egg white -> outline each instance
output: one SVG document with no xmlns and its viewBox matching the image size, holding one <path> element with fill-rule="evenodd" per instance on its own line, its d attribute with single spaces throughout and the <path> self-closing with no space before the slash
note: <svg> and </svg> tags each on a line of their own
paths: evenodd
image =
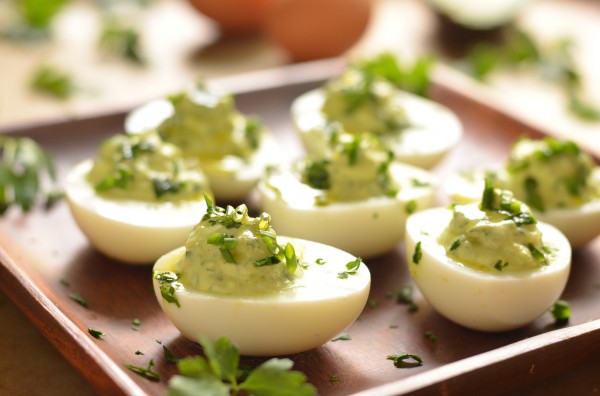
<svg viewBox="0 0 600 396">
<path fill-rule="evenodd" d="M 581 247 L 593 240 L 600 234 L 600 198 L 577 207 L 567 208 L 553 208 L 542 212 L 531 208 L 532 213 L 537 220 L 553 225 L 561 231 L 568 239 L 574 249 Z M 485 170 L 479 168 L 451 175 L 443 186 L 445 192 L 454 203 L 465 203 L 479 200 L 483 191 Z M 596 183 L 600 184 L 600 167 L 595 167 L 592 176 Z"/>
<path fill-rule="evenodd" d="M 201 199 L 197 201 L 187 201 L 175 204 L 170 202 L 155 203 L 131 200 L 105 198 L 97 194 L 93 187 L 87 182 L 86 177 L 93 165 L 93 160 L 85 160 L 74 167 L 68 172 L 65 189 L 66 198 L 75 221 L 94 247 L 104 254 L 117 260 L 132 264 L 151 264 L 165 253 L 183 244 L 192 228 L 202 217 L 206 211 L 206 203 Z"/>
<path fill-rule="evenodd" d="M 350 326 L 360 314 L 366 303 L 370 288 L 370 272 L 364 263 L 360 265 L 357 272 L 343 280 L 338 277 L 338 273 L 346 270 L 345 264 L 356 258 L 338 249 L 314 242 L 278 236 L 278 240 L 284 244 L 291 242 L 297 250 L 303 252 L 303 259 L 309 266 L 291 288 L 275 293 L 256 296 L 228 296 L 214 295 L 188 290 L 181 283 L 173 283 L 175 290 L 174 294 L 180 305 L 169 303 L 162 298 L 158 280 L 153 280 L 156 297 L 162 309 L 177 328 L 185 337 L 197 342 L 200 334 L 206 336 L 213 341 L 221 337 L 227 337 L 237 345 L 242 355 L 253 356 L 287 355 L 302 352 L 319 347 Z M 154 273 L 173 271 L 174 265 L 185 253 L 185 247 L 180 247 L 160 258 L 153 267 Z M 317 258 L 326 261 L 323 265 L 316 264 Z"/>
<path fill-rule="evenodd" d="M 288 170 L 284 170 L 280 173 L 274 172 L 268 175 L 258 183 L 257 188 L 261 209 L 272 216 L 273 227 L 285 235 L 312 240 L 333 246 L 361 257 L 373 257 L 390 251 L 403 240 L 405 222 L 408 215 L 407 204 L 412 200 L 416 201 L 416 210 L 428 208 L 434 204 L 436 179 L 429 172 L 412 166 L 392 162 L 390 169 L 392 177 L 400 186 L 399 193 L 394 197 L 374 197 L 364 200 L 344 202 L 334 202 L 325 206 L 315 206 L 314 196 L 320 192 L 301 182 Z M 412 186 L 412 177 L 429 185 L 418 187 Z"/>
<path fill-rule="evenodd" d="M 399 90 L 395 99 L 405 110 L 410 126 L 401 131 L 396 135 L 382 138 L 384 142 L 394 153 L 397 161 L 428 169 L 439 163 L 459 142 L 463 134 L 463 127 L 457 116 L 449 109 L 437 103 L 404 91 Z M 328 145 L 327 136 L 322 132 L 328 120 L 321 109 L 325 101 L 325 91 L 322 87 L 304 93 L 294 100 L 291 107 L 291 118 L 294 126 L 306 150 L 310 155 L 321 156 Z"/>
<path fill-rule="evenodd" d="M 535 271 L 490 273 L 472 269 L 448 257 L 444 248 L 436 240 L 452 218 L 452 210 L 444 208 L 433 208 L 411 215 L 407 221 L 405 241 L 406 257 L 411 277 L 425 298 L 435 310 L 453 322 L 472 329 L 484 331 L 504 331 L 521 327 L 531 322 L 546 312 L 561 295 L 567 283 L 571 262 L 571 248 L 568 241 L 562 233 L 550 225 L 538 222 L 538 226 L 542 233 L 544 243 L 557 248 L 556 257 L 548 264 Z M 417 264 L 413 260 L 417 242 L 421 242 L 422 257 Z"/>
<path fill-rule="evenodd" d="M 247 197 L 264 171 L 266 167 L 279 163 L 282 157 L 280 146 L 271 134 L 265 132 L 261 137 L 259 147 L 247 161 L 239 157 L 231 155 L 218 159 L 202 160 L 200 165 L 210 184 L 211 189 L 218 200 L 228 202 L 241 200 Z M 142 133 L 150 129 L 156 128 L 174 113 L 174 107 L 168 99 L 155 99 L 133 110 L 125 118 L 125 132 L 132 134 Z"/>
</svg>

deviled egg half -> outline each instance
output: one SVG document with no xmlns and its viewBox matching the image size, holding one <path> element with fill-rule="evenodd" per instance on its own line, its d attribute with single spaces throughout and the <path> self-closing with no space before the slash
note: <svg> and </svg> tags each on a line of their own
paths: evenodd
<svg viewBox="0 0 600 396">
<path fill-rule="evenodd" d="M 233 201 L 243 200 L 253 188 L 266 166 L 278 162 L 278 149 L 274 138 L 270 135 L 257 118 L 245 115 L 236 109 L 234 96 L 204 84 L 200 83 L 192 89 L 152 101 L 134 110 L 127 115 L 125 122 L 125 131 L 130 134 L 140 133 L 154 128 L 163 140 L 179 147 L 185 156 L 198 160 L 211 185 L 212 190 L 218 200 Z"/>
<path fill-rule="evenodd" d="M 315 158 L 310 156 L 295 162 L 288 166 L 271 169 L 257 185 L 259 200 L 262 209 L 273 216 L 274 226 L 284 234 L 328 244 L 362 257 L 376 256 L 390 251 L 402 240 L 406 218 L 412 213 L 433 206 L 435 198 L 435 177 L 423 169 L 395 162 L 393 153 L 382 146 L 380 141 L 370 134 L 357 135 L 340 132 L 330 143 L 327 156 Z"/>
<path fill-rule="evenodd" d="M 350 67 L 339 77 L 331 80 L 322 87 L 306 92 L 295 99 L 291 107 L 291 118 L 307 152 L 314 156 L 323 156 L 334 129 L 329 124 L 338 123 L 348 132 L 355 134 L 369 133 L 374 135 L 393 151 L 397 161 L 428 169 L 440 162 L 452 148 L 457 145 L 463 133 L 462 124 L 456 115 L 449 109 L 432 101 L 400 89 L 386 79 L 357 67 Z"/>
<path fill-rule="evenodd" d="M 406 257 L 411 277 L 427 301 L 441 314 L 452 321 L 469 328 L 484 331 L 502 331 L 518 328 L 531 322 L 548 310 L 561 295 L 568 280 L 571 261 L 571 247 L 565 236 L 553 226 L 536 221 L 526 204 L 516 200 L 510 191 L 497 189 L 487 180 L 480 202 L 457 204 L 450 208 L 434 208 L 412 215 L 406 223 Z"/>
<path fill-rule="evenodd" d="M 596 166 L 591 157 L 571 141 L 548 137 L 543 139 L 535 139 L 523 138 L 516 141 L 505 164 L 497 169 L 472 169 L 458 173 L 449 178 L 445 186 L 446 191 L 454 202 L 469 202 L 477 199 L 477 191 L 482 189 L 485 177 L 492 179 L 497 187 L 512 191 L 516 198 L 526 203 L 532 210 L 536 218 L 557 227 L 567 236 L 573 248 L 581 247 L 600 234 L 600 167 Z"/>
<path fill-rule="evenodd" d="M 351 325 L 364 308 L 370 290 L 370 272 L 360 259 L 336 248 L 305 240 L 277 236 L 270 223 L 270 216 L 264 212 L 257 217 L 248 216 L 246 205 L 223 208 L 216 206 L 207 198 L 208 209 L 183 246 L 161 257 L 153 267 L 153 282 L 156 296 L 162 309 L 183 335 L 195 342 L 200 334 L 214 341 L 221 337 L 227 337 L 238 346 L 241 354 L 253 356 L 285 355 L 302 352 L 321 346 Z"/>
<path fill-rule="evenodd" d="M 158 257 L 183 243 L 199 217 L 205 213 L 206 205 L 203 196 L 211 194 L 208 181 L 196 164 L 183 158 L 178 148 L 161 140 L 155 132 L 133 135 L 118 134 L 106 139 L 100 146 L 97 158 L 85 160 L 72 168 L 67 176 L 65 193 L 71 212 L 77 224 L 95 248 L 112 258 L 132 264 L 152 264 Z"/>
</svg>

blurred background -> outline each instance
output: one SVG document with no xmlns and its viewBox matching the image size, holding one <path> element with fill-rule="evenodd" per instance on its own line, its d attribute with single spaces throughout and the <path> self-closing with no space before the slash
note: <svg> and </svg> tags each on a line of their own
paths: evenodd
<svg viewBox="0 0 600 396">
<path fill-rule="evenodd" d="M 573 139 L 600 154 L 600 23 L 600 3 L 595 0 L 138 0 L 0 0 L 0 132 L 27 126 L 128 110 L 147 101 L 182 89 L 198 79 L 223 79 L 233 91 L 249 89 L 272 78 L 279 84 L 293 77 L 293 66 L 306 65 L 319 76 L 328 76 L 347 60 L 389 50 L 402 61 L 411 62 L 424 55 L 435 59 L 434 81 L 449 84 L 486 98 L 497 106 L 553 134 Z M 51 394 L 91 394 L 85 383 L 4 296 L 0 295 L 0 349 L 5 357 L 0 360 L 0 394 L 20 395 Z M 556 391 L 568 389 L 570 383 L 588 381 L 598 391 L 596 364 L 565 376 Z"/>
</svg>

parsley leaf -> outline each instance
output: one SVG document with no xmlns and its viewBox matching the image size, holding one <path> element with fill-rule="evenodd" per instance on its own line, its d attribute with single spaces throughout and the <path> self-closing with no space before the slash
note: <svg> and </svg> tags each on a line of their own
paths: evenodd
<svg viewBox="0 0 600 396">
<path fill-rule="evenodd" d="M 263 363 L 250 372 L 240 384 L 238 376 L 239 368 L 239 353 L 237 347 L 226 338 L 222 337 L 213 344 L 205 337 L 200 337 L 200 342 L 204 350 L 206 357 L 197 356 L 181 359 L 177 364 L 180 375 L 173 376 L 169 382 L 167 396 L 176 396 L 206 394 L 220 396 L 238 395 L 239 393 L 261 396 L 281 395 L 300 396 L 308 396 L 317 395 L 314 387 L 306 382 L 306 377 L 303 373 L 291 370 L 293 363 L 290 359 L 273 358 Z"/>
<path fill-rule="evenodd" d="M 342 279 L 346 279 L 349 275 L 353 275 L 357 272 L 359 267 L 362 262 L 362 258 L 358 257 L 356 259 L 347 263 L 346 266 L 347 270 L 338 273 L 338 278 Z"/>
<path fill-rule="evenodd" d="M 151 358 L 146 367 L 136 366 L 137 365 L 124 364 L 124 367 L 143 377 L 152 381 L 160 381 L 160 374 L 153 370 L 154 364 L 154 360 Z"/>
<path fill-rule="evenodd" d="M 340 334 L 331 340 L 332 342 L 341 341 L 348 341 L 352 339 L 349 333 L 342 333 Z"/>
<path fill-rule="evenodd" d="M 422 254 L 421 241 L 418 241 L 415 246 L 415 250 L 412 257 L 412 262 L 415 264 L 419 264 L 419 263 L 422 258 Z"/>
</svg>

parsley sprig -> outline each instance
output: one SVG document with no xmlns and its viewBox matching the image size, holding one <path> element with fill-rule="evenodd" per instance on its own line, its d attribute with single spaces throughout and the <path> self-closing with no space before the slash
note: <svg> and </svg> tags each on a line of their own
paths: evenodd
<svg viewBox="0 0 600 396">
<path fill-rule="evenodd" d="M 29 212 L 39 198 L 44 199 L 46 207 L 50 207 L 62 195 L 57 186 L 57 177 L 54 163 L 52 158 L 43 148 L 30 138 L 5 136 L 0 136 L 0 215 L 4 214 L 11 206 L 20 207 L 23 212 Z M 44 181 L 46 177 L 50 183 L 50 188 L 44 189 Z"/>
<path fill-rule="evenodd" d="M 240 380 L 239 362 L 240 358 L 238 349 L 229 339 L 222 337 L 213 344 L 208 338 L 201 336 L 200 340 L 205 356 L 195 356 L 182 359 L 177 362 L 177 367 L 180 375 L 173 376 L 169 382 L 168 396 L 200 394 L 229 395 L 249 394 L 259 396 L 282 394 L 293 396 L 309 396 L 316 395 L 316 389 L 306 382 L 306 377 L 303 373 L 291 370 L 293 363 L 290 359 L 271 358 L 252 370 L 244 379 Z"/>
</svg>

